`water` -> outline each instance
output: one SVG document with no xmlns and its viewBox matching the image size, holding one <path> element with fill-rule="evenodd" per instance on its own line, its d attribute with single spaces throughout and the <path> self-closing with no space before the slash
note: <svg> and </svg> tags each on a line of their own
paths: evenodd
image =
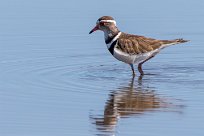
<svg viewBox="0 0 204 136">
<path fill-rule="evenodd" d="M 204 30 L 203 26 L 204 2 L 200 0 L 187 2 L 183 0 L 161 1 L 162 0 L 152 1 L 148 0 L 140 1 L 84 1 L 72 0 L 68 1 L 62 0 L 58 1 L 38 0 L 22 0 L 16 1 L 14 0 L 0 1 L 0 99 L 0 135 L 5 136 L 16 136 L 21 135 L 31 136 L 35 135 L 64 136 L 79 136 L 102 135 L 109 136 L 113 135 L 122 136 L 134 136 L 136 135 L 145 136 L 149 135 L 154 136 L 168 136 L 193 135 L 200 136 L 204 135 L 204 111 L 203 104 L 204 86 L 203 41 Z M 159 55 L 150 61 L 144 64 L 144 71 L 149 75 L 132 79 L 130 67 L 114 59 L 107 50 L 104 43 L 103 35 L 100 31 L 88 36 L 88 33 L 95 24 L 96 20 L 103 15 L 110 15 L 115 18 L 120 29 L 126 32 L 162 39 L 166 39 L 183 38 L 191 40 L 191 42 L 171 47 L 162 51 Z"/>
</svg>

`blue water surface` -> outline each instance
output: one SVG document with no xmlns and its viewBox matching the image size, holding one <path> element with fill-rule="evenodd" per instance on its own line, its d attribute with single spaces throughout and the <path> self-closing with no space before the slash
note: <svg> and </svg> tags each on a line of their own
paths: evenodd
<svg viewBox="0 0 204 136">
<path fill-rule="evenodd" d="M 176 0 L 166 1 L 158 0 L 154 1 L 148 0 L 139 1 L 128 0 L 124 1 L 108 0 L 102 1 L 90 0 L 86 1 L 72 0 L 8 0 L 4 1 L 0 1 L 0 136 L 80 136 L 101 135 L 110 136 L 114 135 L 121 136 L 133 136 L 137 135 L 142 136 L 179 136 L 183 135 L 188 136 L 204 136 L 204 83 L 204 54 L 203 56 L 204 34 L 204 2 L 201 0 Z M 171 39 L 182 38 L 190 40 L 190 42 L 170 47 L 163 50 L 160 54 L 150 61 L 144 64 L 143 69 L 148 75 L 141 77 L 137 76 L 132 80 L 130 67 L 124 63 L 120 62 L 113 58 L 106 48 L 102 32 L 96 32 L 90 36 L 88 33 L 94 26 L 97 19 L 104 15 L 109 15 L 114 17 L 120 30 L 129 33 L 141 35 L 158 39 Z"/>
</svg>

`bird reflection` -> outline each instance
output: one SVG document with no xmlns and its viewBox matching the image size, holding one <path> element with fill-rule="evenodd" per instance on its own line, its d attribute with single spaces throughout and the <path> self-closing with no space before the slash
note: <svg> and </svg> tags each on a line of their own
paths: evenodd
<svg viewBox="0 0 204 136">
<path fill-rule="evenodd" d="M 148 111 L 151 112 L 164 108 L 168 108 L 169 104 L 165 98 L 162 98 L 158 96 L 152 88 L 149 88 L 142 85 L 142 77 L 139 77 L 137 85 L 134 86 L 134 78 L 132 78 L 130 82 L 127 86 L 121 87 L 116 90 L 111 92 L 105 106 L 104 113 L 101 117 L 92 118 L 93 120 L 93 124 L 95 124 L 97 129 L 101 132 L 100 135 L 114 135 L 116 126 L 119 118 L 134 116 L 140 116 Z M 104 133 L 106 134 L 101 134 Z"/>
</svg>

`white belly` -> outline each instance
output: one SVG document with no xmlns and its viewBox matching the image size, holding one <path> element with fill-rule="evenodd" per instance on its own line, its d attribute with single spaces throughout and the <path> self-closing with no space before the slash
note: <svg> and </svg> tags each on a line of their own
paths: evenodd
<svg viewBox="0 0 204 136">
<path fill-rule="evenodd" d="M 140 54 L 136 55 L 130 55 L 119 50 L 120 49 L 115 48 L 114 51 L 113 56 L 117 59 L 125 63 L 130 64 L 138 64 L 144 61 L 150 57 L 156 55 L 159 51 L 158 49 L 150 52 Z"/>
</svg>

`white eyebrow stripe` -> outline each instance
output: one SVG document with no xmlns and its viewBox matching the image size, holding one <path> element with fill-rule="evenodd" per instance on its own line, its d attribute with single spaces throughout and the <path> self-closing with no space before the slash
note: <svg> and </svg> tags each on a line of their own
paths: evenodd
<svg viewBox="0 0 204 136">
<path fill-rule="evenodd" d="M 114 20 L 100 20 L 100 22 L 107 22 L 114 23 L 116 26 L 116 21 Z"/>
</svg>

